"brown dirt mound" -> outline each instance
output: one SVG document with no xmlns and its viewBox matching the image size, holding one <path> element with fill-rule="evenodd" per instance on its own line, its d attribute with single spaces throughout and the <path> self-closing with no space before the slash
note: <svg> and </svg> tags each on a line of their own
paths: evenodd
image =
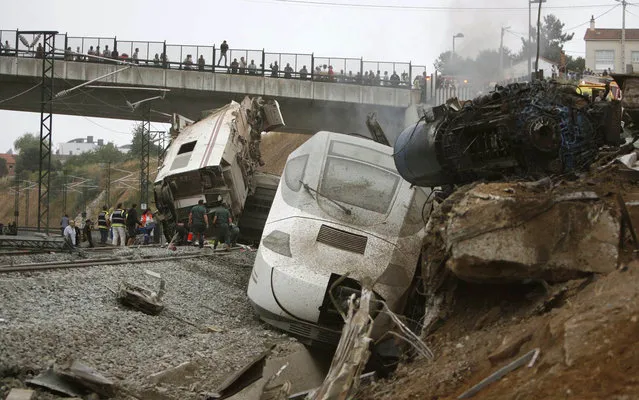
<svg viewBox="0 0 639 400">
<path fill-rule="evenodd" d="M 260 171 L 277 175 L 281 175 L 289 154 L 311 137 L 311 135 L 305 134 L 286 133 L 276 132 L 272 132 L 263 136 L 260 148 L 265 165 L 259 169 Z"/>
</svg>

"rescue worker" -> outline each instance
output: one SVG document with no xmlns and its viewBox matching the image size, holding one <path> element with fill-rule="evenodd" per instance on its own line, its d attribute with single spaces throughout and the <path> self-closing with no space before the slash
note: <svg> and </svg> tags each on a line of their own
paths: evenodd
<svg viewBox="0 0 639 400">
<path fill-rule="evenodd" d="M 192 208 L 189 214 L 189 226 L 191 227 L 191 231 L 195 234 L 193 235 L 198 237 L 199 248 L 203 248 L 205 237 L 205 233 L 209 226 L 209 222 L 207 213 L 204 205 L 204 201 L 200 198 L 197 205 Z"/>
<path fill-rule="evenodd" d="M 65 240 L 69 245 L 73 249 L 76 245 L 76 238 L 75 221 L 71 220 L 68 224 L 64 229 L 63 234 Z"/>
<path fill-rule="evenodd" d="M 106 244 L 108 236 L 110 222 L 109 224 L 109 215 L 106 204 L 102 209 L 102 211 L 98 214 L 97 221 L 101 239 L 100 240 L 100 244 Z"/>
<path fill-rule="evenodd" d="M 127 212 L 125 222 L 126 220 L 126 224 L 128 239 L 127 245 L 132 246 L 135 242 L 137 231 L 137 229 L 140 224 L 137 212 L 137 204 L 133 204 L 131 208 Z"/>
<path fill-rule="evenodd" d="M 87 219 L 84 224 L 83 231 L 85 237 L 89 244 L 89 247 L 93 248 L 94 246 L 91 231 L 92 233 L 92 228 L 93 222 L 89 219 Z"/>
<path fill-rule="evenodd" d="M 155 227 L 155 223 L 152 214 L 149 209 L 145 209 L 143 213 L 141 218 L 140 225 L 144 232 L 144 245 L 148 245 L 150 241 L 151 234 Z"/>
<path fill-rule="evenodd" d="M 114 246 L 118 246 L 118 239 L 120 246 L 125 247 L 126 243 L 125 224 L 126 212 L 122 207 L 122 203 L 117 203 L 116 208 L 110 216 L 110 220 L 111 226 L 113 230 L 113 239 L 112 243 Z"/>
<path fill-rule="evenodd" d="M 216 238 L 214 242 L 214 250 L 217 248 L 218 242 L 224 242 L 224 250 L 230 250 L 230 244 L 229 225 L 232 221 L 230 213 L 223 205 L 220 197 L 218 196 L 217 206 L 214 210 L 213 217 L 213 224 L 215 228 L 216 234 Z"/>
</svg>

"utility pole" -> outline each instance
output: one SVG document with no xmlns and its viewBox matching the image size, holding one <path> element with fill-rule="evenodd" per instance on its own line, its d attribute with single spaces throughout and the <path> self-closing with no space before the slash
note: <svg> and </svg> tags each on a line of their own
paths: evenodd
<svg viewBox="0 0 639 400">
<path fill-rule="evenodd" d="M 528 0 L 529 15 L 528 44 L 527 49 L 528 49 L 527 53 L 528 63 L 528 77 L 532 76 L 531 75 L 532 53 L 531 49 L 532 41 L 532 32 L 531 9 L 531 5 L 543 2 L 546 2 L 546 0 Z"/>
<path fill-rule="evenodd" d="M 537 25 L 537 49 L 536 53 L 535 70 L 535 74 L 537 79 L 539 79 L 539 70 L 538 68 L 539 64 L 540 42 L 541 19 L 541 13 L 542 3 L 546 0 L 537 0 L 538 4 L 539 4 L 538 8 Z"/>
<path fill-rule="evenodd" d="M 502 27 L 501 30 L 500 44 L 499 51 L 500 52 L 499 57 L 499 73 L 500 79 L 503 79 L 504 77 L 503 56 L 504 52 L 503 43 L 504 34 L 509 28 L 510 30 L 510 26 L 506 27 Z"/>
<path fill-rule="evenodd" d="M 621 42 L 621 72 L 626 73 L 625 50 L 625 41 L 626 37 L 625 26 L 626 8 L 627 4 L 628 4 L 626 0 L 615 0 L 622 4 L 622 19 Z"/>
</svg>

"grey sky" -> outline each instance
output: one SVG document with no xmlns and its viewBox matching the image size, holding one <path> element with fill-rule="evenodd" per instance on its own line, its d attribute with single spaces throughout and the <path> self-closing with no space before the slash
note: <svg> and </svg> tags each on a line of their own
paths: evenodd
<svg viewBox="0 0 639 400">
<path fill-rule="evenodd" d="M 219 45 L 224 38 L 232 48 L 265 49 L 272 52 L 313 53 L 317 56 L 352 57 L 383 61 L 403 61 L 426 66 L 431 73 L 433 61 L 441 52 L 451 50 L 453 33 L 462 32 L 466 37 L 456 40 L 456 52 L 466 56 L 473 56 L 482 49 L 499 47 L 500 26 L 510 26 L 513 32 L 505 35 L 505 46 L 519 51 L 521 34 L 527 32 L 527 0 L 308 0 L 313 1 L 347 4 L 394 6 L 399 8 L 380 8 L 300 4 L 295 2 L 272 0 L 201 0 L 197 1 L 135 0 L 113 0 L 103 3 L 74 0 L 30 0 L 28 7 L 23 3 L 11 1 L 3 5 L 0 15 L 0 29 L 53 29 L 74 36 L 117 36 L 118 40 L 161 41 L 177 44 Z M 591 15 L 599 16 L 618 4 L 615 0 L 549 0 L 544 6 L 557 8 L 542 8 L 542 15 L 553 12 L 570 28 L 582 24 L 573 30 L 575 37 L 566 47 L 568 53 L 574 56 L 583 56 L 585 51 L 583 36 Z M 55 144 L 79 137 L 90 135 L 120 144 L 129 143 L 132 122 L 56 115 L 54 119 L 53 140 Z M 39 114 L 0 111 L 0 153 L 9 149 L 16 138 L 26 132 L 37 132 L 39 128 Z M 621 26 L 621 6 L 597 20 L 597 26 L 615 28 Z M 639 6 L 629 6 L 626 18 L 627 27 L 639 27 Z M 400 8 L 411 7 L 489 8 L 504 8 L 499 10 L 443 10 Z"/>
</svg>

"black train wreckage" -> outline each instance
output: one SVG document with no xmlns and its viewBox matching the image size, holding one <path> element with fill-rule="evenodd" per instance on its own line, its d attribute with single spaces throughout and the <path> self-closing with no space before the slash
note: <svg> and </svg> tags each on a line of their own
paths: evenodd
<svg viewBox="0 0 639 400">
<path fill-rule="evenodd" d="M 562 84 L 552 81 L 535 81 L 531 83 L 513 84 L 496 88 L 494 92 L 465 102 L 452 99 L 426 113 L 419 121 L 402 132 L 395 143 L 395 164 L 402 177 L 413 184 L 428 187 L 465 183 L 480 179 L 498 179 L 515 176 L 537 177 L 545 175 L 569 173 L 585 169 L 594 161 L 601 145 L 619 145 L 621 129 L 621 105 L 619 101 L 592 101 L 579 93 L 575 86 Z"/>
</svg>

